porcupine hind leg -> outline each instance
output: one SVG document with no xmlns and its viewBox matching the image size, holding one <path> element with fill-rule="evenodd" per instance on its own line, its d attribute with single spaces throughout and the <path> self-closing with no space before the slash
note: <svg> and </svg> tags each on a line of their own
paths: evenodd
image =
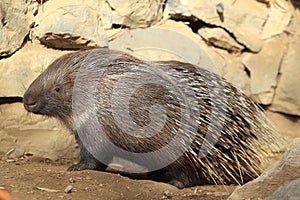
<svg viewBox="0 0 300 200">
<path fill-rule="evenodd" d="M 193 186 L 195 185 L 195 180 L 193 180 L 193 178 L 189 177 L 191 176 L 185 173 L 180 170 L 172 170 L 169 172 L 167 173 L 172 173 L 168 182 L 170 184 L 175 186 L 179 189 L 180 189 Z"/>
<path fill-rule="evenodd" d="M 174 171 L 173 171 L 167 167 L 166 168 L 152 172 L 149 172 L 148 177 L 152 180 L 161 182 L 165 182 L 170 184 L 178 188 L 178 189 L 182 189 L 189 186 L 188 182 L 188 178 L 183 174 L 178 174 L 178 171 L 174 177 Z"/>
<path fill-rule="evenodd" d="M 105 170 L 107 167 L 108 166 L 104 164 L 97 160 L 85 147 L 80 139 L 76 133 L 75 136 L 75 137 L 79 145 L 80 151 L 80 159 L 79 163 L 71 165 L 67 170 L 68 171 L 79 171 L 87 169 L 102 171 L 106 171 Z"/>
</svg>

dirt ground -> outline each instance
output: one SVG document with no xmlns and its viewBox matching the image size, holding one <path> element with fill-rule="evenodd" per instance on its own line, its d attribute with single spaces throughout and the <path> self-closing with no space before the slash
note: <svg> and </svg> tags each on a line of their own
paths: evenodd
<svg viewBox="0 0 300 200">
<path fill-rule="evenodd" d="M 35 200 L 39 199 L 43 200 L 56 199 L 84 199 L 88 200 L 93 199 L 155 199 L 203 199 L 208 200 L 212 199 L 217 200 L 226 199 L 232 193 L 236 186 L 199 186 L 180 190 L 168 184 L 145 180 L 134 180 L 120 175 L 107 172 L 90 171 L 90 170 L 71 172 L 66 171 L 68 165 L 64 164 L 41 162 L 24 161 L 0 161 L 0 187 L 7 189 L 16 200 Z M 68 194 L 66 190 L 67 186 L 73 188 Z"/>
</svg>

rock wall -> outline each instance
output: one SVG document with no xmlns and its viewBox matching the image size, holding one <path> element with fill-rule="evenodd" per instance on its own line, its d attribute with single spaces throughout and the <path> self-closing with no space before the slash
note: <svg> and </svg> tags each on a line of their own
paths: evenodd
<svg viewBox="0 0 300 200">
<path fill-rule="evenodd" d="M 16 157 L 26 154 L 53 159 L 77 157 L 76 145 L 73 137 L 54 120 L 32 115 L 26 113 L 18 97 L 22 97 L 31 82 L 56 58 L 68 52 L 84 48 L 91 48 L 99 46 L 122 50 L 146 60 L 163 60 L 174 59 L 192 63 L 213 71 L 221 75 L 245 92 L 258 103 L 266 107 L 270 112 L 271 118 L 285 134 L 290 124 L 300 127 L 299 117 L 300 113 L 300 66 L 300 17 L 299 6 L 296 1 L 276 0 L 258 1 L 228 0 L 218 1 L 148 0 L 67 0 L 63 1 L 53 0 L 21 0 L 17 1 L 4 0 L 0 2 L 0 83 L 0 152 L 5 153 L 10 152 L 6 156 Z M 300 132 L 288 135 L 289 138 L 300 136 Z M 279 112 L 279 116 L 271 112 Z"/>
</svg>

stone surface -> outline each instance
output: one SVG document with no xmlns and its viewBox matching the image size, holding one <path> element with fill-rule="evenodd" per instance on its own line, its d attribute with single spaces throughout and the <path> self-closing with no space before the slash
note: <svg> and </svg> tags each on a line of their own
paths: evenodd
<svg viewBox="0 0 300 200">
<path fill-rule="evenodd" d="M 237 1 L 227 0 L 221 1 L 224 9 L 222 13 L 217 13 L 217 5 L 221 2 L 216 0 L 210 1 L 193 1 L 173 0 L 167 3 L 168 10 L 171 15 L 175 15 L 193 16 L 203 21 L 208 24 L 214 25 L 225 29 L 229 32 L 233 34 L 238 42 L 242 44 L 249 49 L 254 52 L 260 51 L 263 45 L 263 41 L 261 39 L 261 33 L 268 16 L 268 11 L 266 7 L 262 6 L 259 2 L 253 1 Z"/>
<path fill-rule="evenodd" d="M 273 112 L 269 110 L 268 110 L 265 112 L 269 120 L 270 119 L 272 121 L 277 128 L 281 134 L 283 136 L 284 136 L 287 141 L 290 142 L 294 139 L 296 138 L 300 138 L 300 117 L 288 115 L 285 115 L 281 113 L 275 112 Z"/>
<path fill-rule="evenodd" d="M 101 7 L 99 1 L 68 0 L 62 1 L 56 0 L 52 0 L 44 3 L 42 7 L 41 6 L 36 17 L 36 21 L 37 25 L 33 32 L 33 37 L 37 37 L 42 43 L 49 47 L 61 49 L 70 49 L 89 48 L 97 46 L 107 46 L 107 41 L 103 27 L 101 23 L 101 17 L 97 9 Z"/>
<path fill-rule="evenodd" d="M 299 66 L 300 60 L 300 17 L 300 11 L 297 11 L 295 14 L 289 30 L 291 34 L 289 41 L 289 46 L 283 59 L 281 66 L 280 72 L 281 76 L 279 78 L 278 85 L 276 89 L 275 94 L 274 100 L 270 108 L 271 110 L 280 112 L 288 114 L 296 115 L 300 116 L 300 86 L 299 88 L 300 81 L 299 76 L 300 78 L 300 70 Z"/>
<path fill-rule="evenodd" d="M 241 62 L 240 59 L 233 57 L 229 57 L 231 56 L 227 55 L 225 71 L 223 75 L 224 78 L 226 79 L 235 86 L 240 89 L 249 96 L 250 96 L 250 79 L 247 74 L 244 66 Z"/>
<path fill-rule="evenodd" d="M 266 105 L 270 105 L 272 103 L 276 86 L 277 86 L 277 78 L 279 70 L 283 56 L 286 51 L 288 43 L 287 44 L 287 39 L 285 35 L 280 35 L 282 36 L 275 37 L 268 40 L 265 43 L 262 50 L 257 54 L 246 54 L 243 59 L 243 63 L 247 68 L 250 72 L 250 87 L 251 97 L 258 103 Z"/>
<path fill-rule="evenodd" d="M 231 53 L 236 54 L 240 54 L 244 47 L 238 43 L 231 37 L 229 33 L 227 33 L 224 29 L 220 28 L 209 28 L 205 27 L 207 28 L 200 28 L 198 31 L 199 34 L 205 39 L 208 44 L 224 49 Z"/>
<path fill-rule="evenodd" d="M 264 28 L 262 34 L 262 38 L 265 39 L 269 38 L 275 35 L 281 34 L 287 27 L 292 17 L 292 6 L 289 1 L 281 0 L 273 0 L 275 1 L 270 1 L 269 6 L 270 7 L 268 13 L 269 16 L 267 21 L 264 26 Z"/>
<path fill-rule="evenodd" d="M 270 196 L 265 199 L 267 200 L 277 200 L 281 199 L 288 200 L 299 200 L 300 196 L 300 178 L 299 178 L 295 180 L 283 186 L 282 186 L 277 190 Z"/>
<path fill-rule="evenodd" d="M 147 27 L 156 23 L 162 18 L 163 10 L 163 5 L 165 1 L 161 0 L 140 1 L 134 0 L 106 0 L 106 2 L 110 7 L 112 11 L 111 13 L 112 23 L 115 24 L 123 25 L 127 27 L 133 28 L 142 27 Z"/>
<path fill-rule="evenodd" d="M 63 128 L 58 121 L 40 116 L 26 113 L 28 112 L 23 107 L 22 103 L 16 103 L 12 104 L 6 104 L 0 105 L 0 153 L 6 153 L 12 149 L 16 152 L 10 153 L 9 157 L 19 157 L 23 154 L 31 154 L 35 157 L 48 158 L 54 160 L 61 158 L 73 158 L 78 156 L 78 151 L 76 148 L 76 143 L 73 135 Z"/>
<path fill-rule="evenodd" d="M 21 47 L 24 41 L 26 36 L 29 34 L 31 25 L 34 25 L 34 14 L 37 10 L 39 4 L 35 1 L 20 0 L 16 1 L 6 0 L 0 0 L 0 20 L 1 18 L 0 27 L 0 57 L 7 56 L 11 55 Z"/>
<path fill-rule="evenodd" d="M 224 66 L 224 61 L 215 53 L 207 48 L 207 46 L 200 36 L 191 32 L 190 29 L 180 22 L 173 22 L 169 21 L 164 24 L 153 28 L 130 30 L 109 43 L 109 48 L 121 50 L 132 54 L 144 60 L 152 61 L 155 60 L 177 60 L 192 63 L 215 72 L 222 75 L 221 70 Z"/>
<path fill-rule="evenodd" d="M 69 52 L 67 51 L 59 51 L 51 49 L 46 48 L 41 45 L 33 43 L 28 43 L 20 50 L 10 57 L 5 59 L 0 60 L 0 97 L 14 97 L 18 96 L 22 97 L 28 87 L 33 80 L 53 61 L 60 56 Z"/>
<path fill-rule="evenodd" d="M 275 192 L 279 187 L 284 185 L 288 183 L 293 180 L 300 178 L 300 138 L 296 138 L 289 146 L 288 144 L 289 148 L 282 158 L 282 159 L 273 165 L 260 176 L 254 180 L 249 182 L 244 185 L 237 188 L 232 194 L 229 198 L 229 200 L 235 200 L 258 199 L 263 199 L 269 196 Z"/>
</svg>

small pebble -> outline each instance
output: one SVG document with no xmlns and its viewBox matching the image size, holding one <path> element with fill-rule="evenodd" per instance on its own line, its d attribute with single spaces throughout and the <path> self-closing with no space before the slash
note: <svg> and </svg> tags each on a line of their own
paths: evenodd
<svg viewBox="0 0 300 200">
<path fill-rule="evenodd" d="M 171 194 L 169 190 L 166 190 L 163 194 L 162 200 L 163 199 L 170 199 L 171 198 Z"/>
<path fill-rule="evenodd" d="M 216 5 L 216 9 L 217 13 L 222 14 L 224 11 L 224 4 L 221 2 Z"/>
<path fill-rule="evenodd" d="M 69 180 L 70 183 L 75 183 L 77 181 L 75 179 L 71 178 Z"/>
<path fill-rule="evenodd" d="M 71 193 L 71 192 L 73 188 L 71 185 L 69 185 L 65 188 L 64 192 L 67 193 Z"/>
</svg>

